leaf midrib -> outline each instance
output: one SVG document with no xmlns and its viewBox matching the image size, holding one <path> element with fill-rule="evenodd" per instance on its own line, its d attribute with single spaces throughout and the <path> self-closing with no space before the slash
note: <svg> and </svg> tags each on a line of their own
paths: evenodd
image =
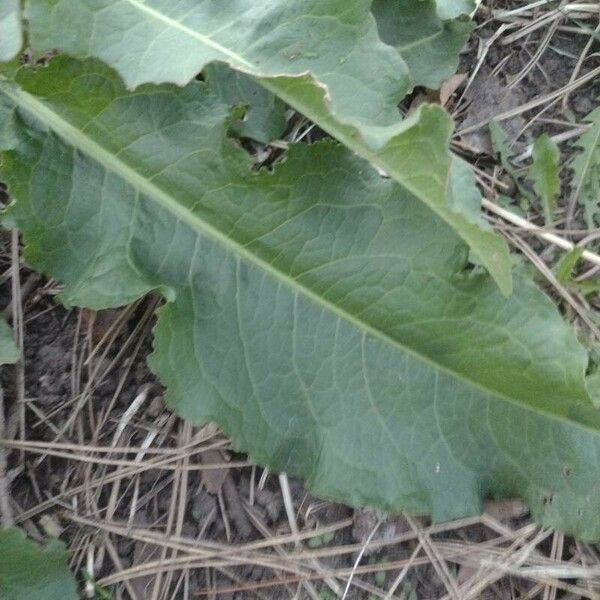
<svg viewBox="0 0 600 600">
<path fill-rule="evenodd" d="M 0 80 L 0 91 L 19 107 L 28 111 L 43 122 L 66 142 L 90 157 L 108 170 L 116 174 L 133 187 L 198 232 L 212 239 L 266 272 L 292 289 L 359 329 L 428 365 L 434 371 L 440 371 L 479 390 L 483 393 L 538 415 L 542 414 L 551 419 L 574 426 L 598 435 L 598 430 L 583 423 L 528 405 L 497 390 L 488 387 L 442 365 L 391 337 L 383 331 L 359 319 L 347 311 L 330 302 L 296 280 L 276 268 L 184 207 L 172 196 L 144 177 L 128 164 L 116 156 L 34 96 L 17 87 Z"/>
<path fill-rule="evenodd" d="M 255 67 L 241 56 L 215 41 L 211 38 L 188 27 L 179 21 L 168 16 L 150 7 L 140 0 L 126 0 L 129 4 L 169 27 L 176 29 L 190 36 L 211 48 L 219 52 L 233 60 L 242 65 L 254 71 Z"/>
</svg>

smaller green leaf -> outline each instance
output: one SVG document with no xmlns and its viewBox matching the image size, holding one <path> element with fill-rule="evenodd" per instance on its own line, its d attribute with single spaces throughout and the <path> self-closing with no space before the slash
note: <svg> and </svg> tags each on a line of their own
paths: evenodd
<svg viewBox="0 0 600 600">
<path fill-rule="evenodd" d="M 496 203 L 502 207 L 508 210 L 518 216 L 522 218 L 527 218 L 527 212 L 520 206 L 515 204 L 515 200 L 511 197 L 503 194 L 499 194 L 496 199 Z"/>
<path fill-rule="evenodd" d="M 23 41 L 20 0 L 3 0 L 0 4 L 0 62 L 5 62 L 13 59 L 21 49 Z"/>
<path fill-rule="evenodd" d="M 561 284 L 586 296 L 597 293 L 600 289 L 600 281 L 596 279 L 591 279 L 580 281 L 574 279 L 573 274 L 576 265 L 584 251 L 584 247 L 576 247 L 561 258 L 557 264 L 555 269 L 557 278 Z"/>
<path fill-rule="evenodd" d="M 584 249 L 583 247 L 576 247 L 561 258 L 556 267 L 556 275 L 559 282 L 564 285 L 569 285 L 572 281 L 572 276 L 573 270 L 579 259 L 583 253 Z"/>
<path fill-rule="evenodd" d="M 510 158 L 513 154 L 512 150 L 508 141 L 508 137 L 505 131 L 498 122 L 493 120 L 488 123 L 491 138 L 492 148 L 499 158 L 502 166 L 509 175 L 516 181 L 517 177 L 515 168 L 510 161 Z"/>
<path fill-rule="evenodd" d="M 237 135 L 253 139 L 259 142 L 266 144 L 282 136 L 286 128 L 285 105 L 282 101 L 248 76 L 235 71 L 222 63 L 214 63 L 205 67 L 204 74 L 208 84 L 224 104 L 235 106 L 245 106 L 247 110 L 243 120 L 234 123 L 233 129 Z"/>
<path fill-rule="evenodd" d="M 584 120 L 592 123 L 592 127 L 578 139 L 575 146 L 583 150 L 574 160 L 572 166 L 574 172 L 573 189 L 573 199 L 584 207 L 586 222 L 589 228 L 595 228 L 600 217 L 600 106 L 587 116 Z"/>
<path fill-rule="evenodd" d="M 582 294 L 585 296 L 588 296 L 596 294 L 600 291 L 600 280 L 596 279 L 590 279 L 592 280 L 576 281 L 573 283 L 574 287 Z"/>
<path fill-rule="evenodd" d="M 45 548 L 41 548 L 35 543 L 27 538 L 20 529 L 0 529 L 0 599 L 8 600 L 78 600 L 76 584 L 68 568 L 68 557 L 64 544 L 57 540 L 51 540 Z"/>
<path fill-rule="evenodd" d="M 13 364 L 19 360 L 19 350 L 13 339 L 12 332 L 9 326 L 2 320 L 0 320 L 0 365 L 7 364 Z"/>
<path fill-rule="evenodd" d="M 560 190 L 560 180 L 559 176 L 560 166 L 560 152 L 558 146 L 547 134 L 544 134 L 537 138 L 533 146 L 533 163 L 530 168 L 528 177 L 533 182 L 534 190 L 541 200 L 543 208 L 546 226 L 551 226 L 553 219 L 553 213 L 556 206 L 556 199 Z"/>
<path fill-rule="evenodd" d="M 490 121 L 489 126 L 492 148 L 499 158 L 501 165 L 514 182 L 520 194 L 527 202 L 531 202 L 531 195 L 523 185 L 521 184 L 519 174 L 510 159 L 514 153 L 510 145 L 506 132 L 498 122 L 494 121 Z"/>
</svg>

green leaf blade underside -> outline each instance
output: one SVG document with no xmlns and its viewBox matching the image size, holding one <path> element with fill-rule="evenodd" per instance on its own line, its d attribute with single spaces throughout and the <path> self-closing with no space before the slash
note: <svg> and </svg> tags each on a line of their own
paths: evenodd
<svg viewBox="0 0 600 600">
<path fill-rule="evenodd" d="M 224 135 L 229 111 L 204 85 L 147 87 L 127 94 L 113 72 L 97 63 L 54 59 L 47 69 L 19 74 L 21 87 L 0 83 L 0 107 L 3 152 L 1 174 L 15 200 L 6 222 L 23 230 L 27 262 L 65 283 L 64 301 L 94 308 L 117 306 L 157 288 L 170 300 L 159 311 L 152 367 L 166 384 L 168 401 L 178 414 L 195 422 L 217 421 L 232 438 L 235 446 L 260 463 L 304 477 L 313 492 L 350 503 L 432 513 L 437 520 L 478 513 L 483 495 L 526 497 L 539 521 L 588 539 L 599 538 L 600 420 L 585 391 L 586 354 L 549 300 L 533 284 L 519 274 L 513 296 L 504 299 L 488 275 L 464 272 L 468 250 L 451 229 L 401 186 L 378 176 L 369 164 L 334 143 L 292 146 L 286 161 L 271 172 L 252 173 L 249 158 Z"/>
<path fill-rule="evenodd" d="M 573 197 L 584 209 L 586 222 L 589 228 L 596 228 L 600 223 L 600 107 L 590 113 L 584 120 L 592 124 L 590 129 L 580 136 L 574 145 L 580 150 L 572 164 L 574 173 L 573 188 Z"/>
<path fill-rule="evenodd" d="M 0 62 L 7 62 L 15 58 L 21 49 L 23 41 L 22 29 L 21 6 L 21 0 L 3 0 L 0 4 Z"/>
<path fill-rule="evenodd" d="M 75 582 L 69 571 L 68 564 L 68 556 L 63 543 L 57 540 L 51 540 L 43 550 L 34 542 L 27 539 L 24 533 L 18 529 L 0 529 L 0 597 L 4 600 L 75 600 L 79 598 Z"/>
<path fill-rule="evenodd" d="M 33 48 L 39 52 L 55 48 L 82 58 L 97 57 L 117 69 L 129 85 L 166 82 L 186 83 L 210 62 L 226 62 L 232 68 L 255 77 L 260 84 L 358 154 L 399 182 L 456 230 L 476 254 L 505 294 L 511 293 L 511 263 L 506 243 L 492 231 L 480 214 L 480 201 L 473 176 L 467 172 L 467 166 L 449 153 L 449 141 L 453 126 L 451 118 L 440 107 L 428 106 L 401 123 L 396 103 L 411 89 L 411 73 L 397 51 L 380 40 L 368 0 L 349 3 L 345 0 L 329 0 L 308 5 L 304 0 L 239 0 L 232 4 L 208 0 L 185 0 L 175 3 L 165 0 L 81 0 L 29 0 L 30 36 Z"/>
</svg>

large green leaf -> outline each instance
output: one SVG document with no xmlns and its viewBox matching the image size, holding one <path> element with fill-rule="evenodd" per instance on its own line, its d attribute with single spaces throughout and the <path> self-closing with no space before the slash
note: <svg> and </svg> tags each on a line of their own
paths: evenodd
<svg viewBox="0 0 600 600">
<path fill-rule="evenodd" d="M 12 60 L 17 55 L 21 48 L 22 44 L 21 7 L 21 0 L 3 0 L 0 4 L 0 62 Z"/>
<path fill-rule="evenodd" d="M 454 74 L 459 64 L 459 54 L 473 28 L 471 21 L 461 19 L 445 21 L 438 16 L 435 0 L 418 1 L 412 0 L 374 0 L 372 10 L 377 21 L 379 33 L 383 41 L 395 47 L 408 65 L 414 85 L 420 85 L 435 89 L 439 88 L 445 80 Z"/>
<path fill-rule="evenodd" d="M 0 599 L 5 600 L 78 600 L 78 596 L 75 582 L 69 571 L 68 564 L 68 557 L 64 546 L 59 540 L 51 540 L 46 547 L 42 549 L 34 542 L 27 539 L 24 533 L 18 529 L 6 529 L 0 528 Z"/>
<path fill-rule="evenodd" d="M 130 86 L 151 82 L 187 83 L 207 64 L 219 60 L 242 72 L 256 77 L 261 84 L 348 147 L 396 180 L 454 228 L 469 245 L 506 294 L 511 293 L 511 264 L 506 243 L 492 232 L 480 215 L 480 200 L 470 168 L 449 153 L 448 147 L 453 124 L 449 116 L 439 107 L 425 107 L 403 123 L 398 121 L 397 101 L 411 89 L 410 72 L 397 51 L 379 40 L 374 18 L 369 11 L 372 0 L 322 0 L 314 3 L 303 0 L 238 0 L 229 3 L 218 0 L 77 0 L 29 0 L 30 35 L 33 48 L 40 52 L 55 48 L 80 57 L 96 56 L 116 68 Z"/>
<path fill-rule="evenodd" d="M 64 301 L 99 309 L 124 304 L 150 290 L 160 289 L 168 301 L 159 312 L 152 366 L 166 385 L 168 402 L 178 414 L 199 423 L 215 419 L 254 460 L 305 478 L 313 492 L 355 504 L 370 503 L 389 508 L 431 513 L 440 520 L 479 512 L 483 495 L 526 497 L 539 520 L 586 538 L 600 538 L 600 419 L 585 391 L 586 354 L 549 299 L 522 275 L 517 275 L 514 295 L 506 300 L 484 272 L 467 270 L 468 249 L 452 230 L 403 187 L 380 177 L 368 163 L 332 142 L 293 146 L 284 162 L 270 172 L 252 173 L 250 158 L 225 135 L 229 110 L 200 82 L 180 89 L 171 86 L 147 87 L 128 94 L 112 71 L 94 62 L 79 63 L 61 58 L 39 72 L 22 71 L 18 85 L 0 83 L 5 129 L 2 176 L 16 201 L 7 222 L 24 230 L 27 262 L 65 283 Z"/>
</svg>

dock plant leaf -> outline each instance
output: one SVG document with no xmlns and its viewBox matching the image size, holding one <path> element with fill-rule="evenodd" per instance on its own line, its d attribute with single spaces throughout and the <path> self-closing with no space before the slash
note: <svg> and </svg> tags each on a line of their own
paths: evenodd
<svg viewBox="0 0 600 600">
<path fill-rule="evenodd" d="M 487 273 L 468 264 L 469 248 L 446 221 L 438 216 L 407 185 L 382 177 L 370 163 L 335 141 L 294 145 L 272 170 L 253 171 L 251 158 L 227 133 L 231 109 L 204 84 L 144 86 L 129 92 L 113 70 L 92 59 L 81 62 L 60 56 L 43 69 L 22 69 L 14 81 L 0 82 L 1 177 L 14 199 L 4 222 L 23 231 L 27 263 L 64 283 L 63 302 L 98 309 L 120 306 L 154 290 L 163 295 L 150 365 L 166 386 L 167 401 L 176 413 L 197 424 L 215 420 L 251 460 L 305 479 L 311 492 L 349 503 L 431 514 L 439 521 L 479 513 L 483 497 L 524 497 L 538 522 L 589 539 L 600 539 L 600 417 L 586 391 L 584 377 L 588 356 L 551 301 L 517 268 L 513 295 L 505 297 Z M 418 134 L 425 121 L 442 118 L 441 111 L 426 107 L 393 144 L 407 148 L 437 147 Z M 469 174 L 458 170 L 453 185 Z"/>
</svg>

